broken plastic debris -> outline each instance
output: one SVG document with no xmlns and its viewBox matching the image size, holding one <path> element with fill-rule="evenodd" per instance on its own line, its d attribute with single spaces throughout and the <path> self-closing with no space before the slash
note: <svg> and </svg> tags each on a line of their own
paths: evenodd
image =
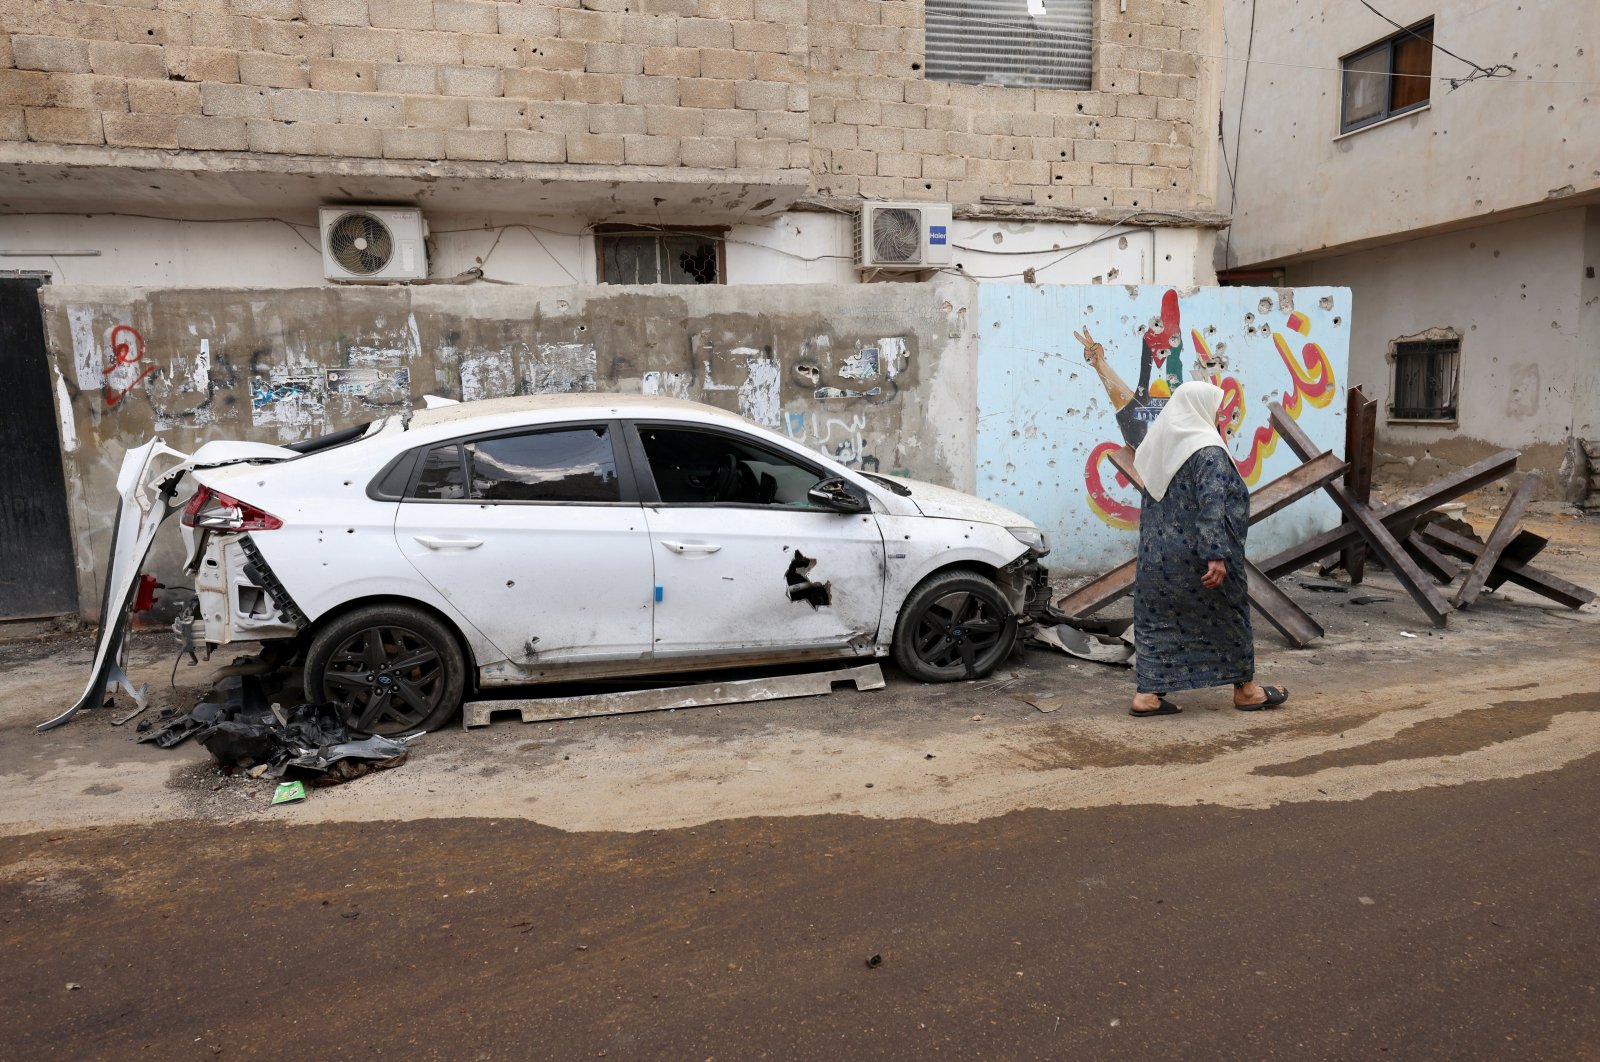
<svg viewBox="0 0 1600 1062">
<path fill-rule="evenodd" d="M 1400 635 L 1404 637 L 1411 638 L 1417 638 L 1419 635 L 1406 631 L 1399 631 Z"/>
<path fill-rule="evenodd" d="M 274 805 L 302 802 L 306 799 L 306 795 L 303 782 L 298 781 L 280 783 L 277 787 L 271 802 Z"/>
<path fill-rule="evenodd" d="M 1030 629 L 1027 638 L 1027 645 L 1051 648 L 1077 658 L 1115 666 L 1132 666 L 1135 651 L 1133 646 L 1123 639 L 1104 640 L 1066 624 L 1059 624 L 1052 626 L 1037 626 Z"/>
</svg>

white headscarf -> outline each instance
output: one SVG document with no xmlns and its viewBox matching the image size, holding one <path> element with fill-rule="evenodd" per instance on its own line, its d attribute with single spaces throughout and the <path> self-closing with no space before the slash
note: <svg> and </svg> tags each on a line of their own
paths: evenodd
<svg viewBox="0 0 1600 1062">
<path fill-rule="evenodd" d="M 1208 447 L 1226 448 L 1217 427 L 1217 416 L 1224 398 L 1222 389 L 1210 382 L 1193 381 L 1182 384 L 1176 389 L 1151 426 L 1144 440 L 1136 450 L 1134 464 L 1150 496 L 1158 501 L 1163 498 L 1174 476 L 1194 453 Z"/>
</svg>

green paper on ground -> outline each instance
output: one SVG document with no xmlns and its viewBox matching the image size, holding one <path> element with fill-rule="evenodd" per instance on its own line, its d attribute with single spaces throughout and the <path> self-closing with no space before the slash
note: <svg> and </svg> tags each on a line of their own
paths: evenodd
<svg viewBox="0 0 1600 1062">
<path fill-rule="evenodd" d="M 298 781 L 279 783 L 271 802 L 274 805 L 305 801 L 306 795 L 303 782 Z"/>
</svg>

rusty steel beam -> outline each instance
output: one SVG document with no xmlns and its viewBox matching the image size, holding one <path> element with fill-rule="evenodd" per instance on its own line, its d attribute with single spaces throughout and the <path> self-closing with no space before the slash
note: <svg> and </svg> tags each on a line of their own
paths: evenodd
<svg viewBox="0 0 1600 1062">
<path fill-rule="evenodd" d="M 1251 604 L 1295 647 L 1302 647 L 1325 634 L 1320 625 L 1257 567 L 1247 561 L 1246 568 L 1248 591 Z"/>
<path fill-rule="evenodd" d="M 1497 590 L 1506 580 L 1503 567 L 1507 561 L 1527 565 L 1548 546 L 1548 539 L 1529 530 L 1523 530 L 1512 541 L 1503 552 L 1499 563 L 1491 573 L 1485 585 L 1485 589 L 1490 591 Z"/>
<path fill-rule="evenodd" d="M 1538 475 L 1528 475 L 1507 503 L 1479 555 L 1473 562 L 1462 585 L 1456 593 L 1454 601 L 1457 608 L 1470 607 L 1482 592 L 1485 583 L 1502 554 L 1517 532 L 1517 527 L 1539 483 Z"/>
<path fill-rule="evenodd" d="M 1442 585 L 1452 583 L 1460 571 L 1460 566 L 1446 557 L 1421 537 L 1420 533 L 1414 532 L 1403 541 L 1402 545 L 1422 569 L 1426 571 Z"/>
<path fill-rule="evenodd" d="M 1350 467 L 1344 482 L 1353 497 L 1363 504 L 1370 504 L 1371 486 L 1375 456 L 1377 401 L 1366 397 L 1357 386 L 1348 391 L 1347 412 L 1347 433 L 1345 457 Z M 1359 584 L 1364 580 L 1366 553 L 1364 542 L 1357 541 L 1345 547 L 1339 558 L 1338 565 L 1343 566 L 1352 584 Z"/>
<path fill-rule="evenodd" d="M 1357 501 L 1342 484 L 1330 483 L 1323 488 L 1355 526 L 1356 531 L 1394 576 L 1435 627 L 1444 627 L 1452 609 L 1403 548 L 1381 518 L 1367 506 Z M 1277 401 L 1269 404 L 1271 422 L 1287 445 L 1303 460 L 1310 460 L 1316 452 L 1315 444 Z"/>
<path fill-rule="evenodd" d="M 1495 481 L 1515 470 L 1518 453 L 1507 450 L 1453 472 L 1405 499 L 1372 510 L 1374 514 L 1395 532 L 1409 532 L 1419 519 L 1438 506 Z M 1260 562 L 1261 570 L 1275 580 L 1341 549 L 1362 538 L 1352 524 L 1342 524 Z"/>
<path fill-rule="evenodd" d="M 1515 550 L 1515 544 L 1504 552 L 1495 568 L 1495 574 L 1508 581 L 1575 610 L 1595 600 L 1596 596 L 1594 592 L 1553 575 L 1524 562 L 1512 560 L 1507 556 Z M 1469 560 L 1476 560 L 1483 548 L 1483 543 L 1436 525 L 1429 525 L 1421 533 L 1424 539 L 1441 550 Z"/>
<path fill-rule="evenodd" d="M 1057 602 L 1056 608 L 1068 618 L 1077 619 L 1089 615 L 1130 594 L 1133 590 L 1136 571 L 1136 559 L 1126 562 L 1067 595 Z"/>
<path fill-rule="evenodd" d="M 1253 524 L 1322 489 L 1328 483 L 1346 473 L 1347 464 L 1330 452 L 1324 452 L 1251 493 L 1249 521 Z"/>
</svg>

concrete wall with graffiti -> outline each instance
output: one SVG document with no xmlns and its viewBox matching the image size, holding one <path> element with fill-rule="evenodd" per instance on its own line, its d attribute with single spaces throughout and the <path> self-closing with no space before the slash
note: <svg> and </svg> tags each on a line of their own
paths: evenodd
<svg viewBox="0 0 1600 1062">
<path fill-rule="evenodd" d="M 980 289 L 977 320 L 979 367 L 976 479 L 978 492 L 1031 517 L 1054 534 L 1065 568 L 1098 569 L 1129 559 L 1136 547 L 1139 495 L 1108 462 L 1106 454 L 1125 443 L 1136 447 L 1173 388 L 1186 380 L 1209 379 L 1223 387 L 1231 423 L 1227 444 L 1241 473 L 1252 488 L 1288 471 L 1299 463 L 1269 425 L 1267 403 L 1278 399 L 1320 446 L 1342 453 L 1351 302 L 1345 288 L 1278 289 L 991 285 Z M 1333 502 L 1318 494 L 1251 528 L 1249 553 L 1257 557 L 1275 552 L 1339 522 Z"/>
<path fill-rule="evenodd" d="M 413 408 L 426 393 L 461 399 L 569 391 L 644 392 L 688 398 L 724 407 L 856 468 L 905 474 L 971 489 L 973 470 L 975 344 L 968 319 L 978 288 L 968 280 L 915 285 L 640 288 L 415 287 L 218 290 L 52 286 L 43 295 L 75 532 L 81 603 L 92 613 L 116 505 L 115 479 L 125 451 L 156 434 L 183 451 L 215 437 L 286 443 Z M 176 535 L 157 559 L 157 575 L 177 577 Z"/>
</svg>

